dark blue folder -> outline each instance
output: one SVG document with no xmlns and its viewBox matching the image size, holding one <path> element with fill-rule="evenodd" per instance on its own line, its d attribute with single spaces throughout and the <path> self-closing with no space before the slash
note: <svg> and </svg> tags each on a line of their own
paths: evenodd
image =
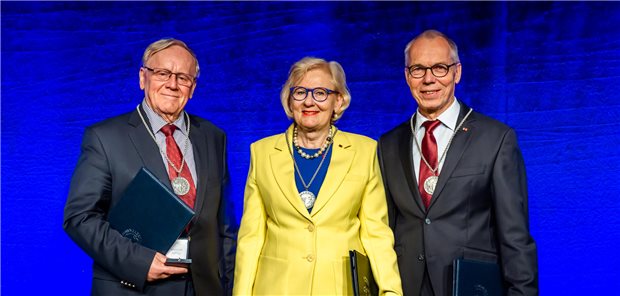
<svg viewBox="0 0 620 296">
<path fill-rule="evenodd" d="M 351 283 L 353 290 L 353 296 L 373 296 L 378 295 L 378 288 L 373 275 L 370 263 L 368 257 L 362 254 L 355 250 L 350 250 L 349 252 L 350 264 L 352 273 L 351 276 Z"/>
<path fill-rule="evenodd" d="M 503 284 L 499 266 L 497 263 L 466 259 L 455 259 L 453 267 L 453 296 L 476 296 L 480 295 L 493 296 L 499 296 L 503 295 Z"/>
<path fill-rule="evenodd" d="M 194 211 L 181 200 L 166 186 L 146 168 L 141 168 L 124 192 L 119 202 L 109 211 L 108 220 L 110 225 L 124 236 L 144 246 L 165 254 L 182 232 L 194 215 Z"/>
</svg>

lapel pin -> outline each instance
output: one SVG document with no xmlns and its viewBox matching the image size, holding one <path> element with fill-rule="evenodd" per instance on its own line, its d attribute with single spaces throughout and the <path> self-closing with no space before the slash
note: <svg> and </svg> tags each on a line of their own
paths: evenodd
<svg viewBox="0 0 620 296">
<path fill-rule="evenodd" d="M 467 127 L 463 127 L 462 129 L 465 133 L 466 131 L 467 133 L 468 129 Z"/>
</svg>

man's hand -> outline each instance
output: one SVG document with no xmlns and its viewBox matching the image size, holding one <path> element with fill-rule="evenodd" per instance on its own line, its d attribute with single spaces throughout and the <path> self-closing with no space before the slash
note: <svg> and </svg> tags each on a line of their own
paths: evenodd
<svg viewBox="0 0 620 296">
<path fill-rule="evenodd" d="M 158 252 L 157 252 L 153 260 L 148 273 L 147 277 L 147 281 L 151 282 L 157 280 L 165 279 L 175 274 L 183 274 L 188 272 L 188 269 L 183 267 L 167 266 L 164 264 L 166 260 L 166 256 Z"/>
</svg>

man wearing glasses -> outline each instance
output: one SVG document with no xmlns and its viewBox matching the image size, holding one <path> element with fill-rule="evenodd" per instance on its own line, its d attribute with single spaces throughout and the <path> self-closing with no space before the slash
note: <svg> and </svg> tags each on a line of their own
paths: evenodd
<svg viewBox="0 0 620 296">
<path fill-rule="evenodd" d="M 458 258 L 498 264 L 503 284 L 503 295 L 538 295 L 537 256 L 535 243 L 529 232 L 527 189 L 524 162 L 521 155 L 514 130 L 500 122 L 476 112 L 454 97 L 455 87 L 461 77 L 461 66 L 456 44 L 439 31 L 427 30 L 406 45 L 404 75 L 419 109 L 408 120 L 382 136 L 379 141 L 379 158 L 387 195 L 390 225 L 395 235 L 395 246 L 405 295 L 452 295 L 452 275 L 453 261 Z"/>
<path fill-rule="evenodd" d="M 195 54 L 184 42 L 174 39 L 162 39 L 149 45 L 144 53 L 139 74 L 139 83 L 146 96 L 134 111 L 98 123 L 86 129 L 82 144 L 81 154 L 72 179 L 64 214 L 64 228 L 71 238 L 94 260 L 92 290 L 92 295 L 225 295 L 231 292 L 236 238 L 234 218 L 230 215 L 224 193 L 229 178 L 226 160 L 226 140 L 224 132 L 208 121 L 186 113 L 183 109 L 196 88 L 199 66 Z M 111 227 L 107 220 L 110 208 L 118 202 L 131 180 L 142 167 L 146 167 L 160 180 L 171 188 L 196 214 L 181 236 L 187 245 L 188 257 L 192 259 L 191 268 L 166 265 L 165 255 L 133 242 Z"/>
</svg>

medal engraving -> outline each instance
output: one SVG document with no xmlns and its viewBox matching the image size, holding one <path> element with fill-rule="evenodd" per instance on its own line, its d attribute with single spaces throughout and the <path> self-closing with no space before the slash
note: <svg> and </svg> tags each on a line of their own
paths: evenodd
<svg viewBox="0 0 620 296">
<path fill-rule="evenodd" d="M 178 238 L 174 243 L 167 253 L 166 252 L 166 257 L 170 258 L 187 259 L 188 257 L 188 252 L 189 240 L 186 238 Z"/>
<path fill-rule="evenodd" d="M 179 176 L 174 179 L 173 179 L 171 183 L 175 194 L 180 195 L 184 195 L 188 193 L 190 189 L 190 185 L 187 179 L 184 178 Z"/>
<path fill-rule="evenodd" d="M 315 195 L 311 192 L 307 190 L 305 190 L 299 193 L 299 194 L 305 206 L 307 210 L 308 209 L 312 208 L 314 204 L 316 199 Z"/>
<path fill-rule="evenodd" d="M 429 176 L 424 182 L 424 188 L 425 192 L 429 194 L 429 195 L 433 195 L 434 192 L 437 184 L 438 178 L 437 176 Z"/>
</svg>

